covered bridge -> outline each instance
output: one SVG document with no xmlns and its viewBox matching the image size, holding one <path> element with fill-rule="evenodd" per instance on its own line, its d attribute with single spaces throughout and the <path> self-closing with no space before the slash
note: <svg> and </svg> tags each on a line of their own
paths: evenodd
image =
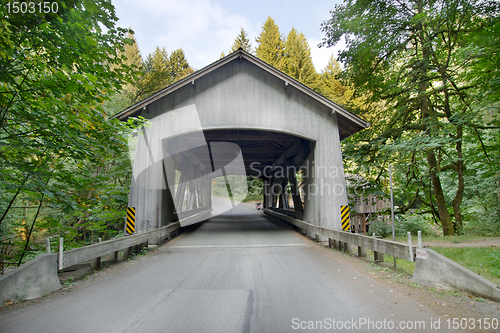
<svg viewBox="0 0 500 333">
<path fill-rule="evenodd" d="M 250 175 L 264 179 L 264 207 L 271 207 L 319 226 L 340 229 L 340 206 L 348 204 L 346 192 L 340 141 L 345 138 L 369 126 L 369 124 L 316 92 L 243 50 L 238 50 L 128 108 L 117 115 L 118 119 L 141 116 L 151 120 L 151 124 L 142 128 L 132 141 L 134 159 L 133 164 L 134 173 L 129 198 L 129 207 L 135 207 L 136 231 L 155 228 L 212 207 L 211 192 L 211 180 L 215 177 L 231 175 Z M 303 194 L 299 194 L 296 172 L 301 173 Z M 290 192 L 293 199 L 291 206 L 288 199 Z"/>
</svg>

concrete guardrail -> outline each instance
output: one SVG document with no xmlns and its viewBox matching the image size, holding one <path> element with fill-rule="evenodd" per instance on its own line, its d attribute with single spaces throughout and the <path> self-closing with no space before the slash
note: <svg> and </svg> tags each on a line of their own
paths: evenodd
<svg viewBox="0 0 500 333">
<path fill-rule="evenodd" d="M 0 304 L 4 304 L 8 300 L 15 302 L 24 299 L 29 299 L 36 298 L 57 290 L 61 288 L 57 274 L 58 269 L 61 270 L 72 266 L 90 261 L 92 269 L 98 269 L 100 265 L 100 257 L 111 255 L 111 259 L 118 259 L 118 251 L 124 250 L 126 258 L 131 253 L 132 247 L 146 245 L 150 243 L 158 244 L 170 238 L 172 233 L 175 232 L 181 228 L 181 223 L 190 224 L 196 223 L 208 219 L 213 209 L 209 209 L 192 215 L 178 222 L 174 222 L 158 229 L 127 236 L 98 243 L 87 246 L 66 251 L 61 251 L 62 247 L 62 242 L 60 242 L 60 249 L 59 253 L 45 254 L 35 258 L 15 269 L 0 278 Z M 47 244 L 48 251 L 50 252 L 50 245 Z"/>
<path fill-rule="evenodd" d="M 96 260 L 90 264 L 97 269 L 100 265 L 100 257 L 111 255 L 112 258 L 116 260 L 118 255 L 118 251 L 125 250 L 125 256 L 129 256 L 134 246 L 145 246 L 149 243 L 159 244 L 166 239 L 170 238 L 171 233 L 181 228 L 181 223 L 188 224 L 196 223 L 208 218 L 212 211 L 212 208 L 195 214 L 189 217 L 182 219 L 182 221 L 172 223 L 163 227 L 156 229 L 102 242 L 83 247 L 70 250 L 64 252 L 60 251 L 58 260 L 59 270 L 69 267 L 91 260 Z"/>
<path fill-rule="evenodd" d="M 336 249 L 352 252 L 352 245 L 358 246 L 358 255 L 366 258 L 366 249 L 374 251 L 376 261 L 382 262 L 384 254 L 414 262 L 414 249 L 409 245 L 353 233 L 339 230 L 322 227 L 314 225 L 287 215 L 274 209 L 265 208 L 263 212 L 273 217 L 293 225 L 302 230 L 319 238 L 328 238 L 330 246 L 334 246 Z"/>
<path fill-rule="evenodd" d="M 321 237 L 329 239 L 329 245 L 341 250 L 352 252 L 350 248 L 352 244 L 358 246 L 358 255 L 366 258 L 366 249 L 374 250 L 374 260 L 383 261 L 383 253 L 410 261 L 415 261 L 416 265 L 412 280 L 420 284 L 441 289 L 456 289 L 468 292 L 474 295 L 487 298 L 496 301 L 500 301 L 500 287 L 453 261 L 430 249 L 423 249 L 419 231 L 419 247 L 412 248 L 411 242 L 407 245 L 343 231 L 316 226 L 288 215 L 284 209 L 263 209 L 265 213 L 275 218 L 295 226 L 304 232 Z"/>
</svg>

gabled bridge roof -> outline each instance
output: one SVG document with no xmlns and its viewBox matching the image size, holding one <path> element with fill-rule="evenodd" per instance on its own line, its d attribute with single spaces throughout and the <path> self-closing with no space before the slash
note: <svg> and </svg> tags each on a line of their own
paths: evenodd
<svg viewBox="0 0 500 333">
<path fill-rule="evenodd" d="M 247 52 L 241 49 L 223 58 L 170 85 L 163 89 L 129 107 L 113 117 L 120 119 L 125 119 L 131 116 L 136 116 L 149 105 L 187 85 L 194 85 L 197 80 L 206 75 L 222 67 L 231 62 L 243 59 L 258 67 L 283 81 L 286 86 L 290 85 L 303 94 L 328 107 L 332 114 L 336 114 L 339 130 L 340 138 L 343 139 L 365 128 L 369 127 L 369 123 L 360 118 L 303 84 L 294 79 Z"/>
</svg>

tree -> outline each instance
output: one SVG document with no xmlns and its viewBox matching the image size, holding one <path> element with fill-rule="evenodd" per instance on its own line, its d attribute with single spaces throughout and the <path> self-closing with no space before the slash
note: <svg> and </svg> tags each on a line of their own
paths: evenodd
<svg viewBox="0 0 500 333">
<path fill-rule="evenodd" d="M 128 72 L 127 73 L 127 83 L 123 88 L 123 90 L 116 93 L 115 95 L 111 96 L 109 103 L 116 105 L 116 107 L 112 108 L 113 114 L 118 112 L 133 104 L 139 94 L 140 94 L 138 85 L 135 83 L 141 80 L 140 72 L 143 68 L 143 60 L 134 35 L 132 31 L 128 31 L 127 38 L 124 48 L 124 52 L 120 52 L 120 56 L 124 57 L 123 62 L 113 65 L 119 67 Z"/>
<path fill-rule="evenodd" d="M 236 51 L 241 48 L 242 49 L 247 52 L 252 53 L 252 48 L 250 40 L 248 39 L 248 35 L 243 28 L 242 26 L 240 32 L 240 33 L 236 38 L 233 44 L 229 53 L 235 52 Z"/>
<path fill-rule="evenodd" d="M 125 44 L 124 46 L 124 50 L 123 54 L 125 57 L 124 63 L 130 66 L 132 65 L 138 68 L 140 68 L 142 64 L 143 60 L 135 37 L 133 32 L 129 30 L 127 37 L 128 38 L 130 42 Z"/>
<path fill-rule="evenodd" d="M 324 90 L 323 95 L 328 98 L 340 105 L 345 105 L 347 98 L 343 96 L 347 93 L 347 89 L 338 78 L 342 70 L 341 65 L 335 59 L 332 54 L 330 58 L 328 63 L 323 70 L 321 74 L 321 81 L 324 86 Z"/>
<path fill-rule="evenodd" d="M 142 76 L 135 84 L 137 92 L 133 99 L 134 102 L 147 97 L 173 83 L 173 78 L 169 61 L 169 57 L 167 51 L 163 48 L 156 47 L 152 54 L 149 54 L 142 66 Z"/>
<path fill-rule="evenodd" d="M 268 16 L 268 18 L 264 24 L 263 29 L 259 36 L 255 39 L 258 45 L 256 48 L 256 53 L 257 57 L 272 66 L 280 70 L 283 68 L 284 64 L 284 43 L 278 27 L 272 18 Z"/>
<path fill-rule="evenodd" d="M 174 81 L 175 82 L 186 76 L 191 75 L 194 71 L 189 65 L 184 52 L 182 49 L 177 49 L 172 52 L 169 59 L 169 64 L 172 76 Z"/>
<path fill-rule="evenodd" d="M 314 67 L 312 60 L 310 48 L 303 33 L 299 33 L 293 28 L 291 29 L 284 44 L 284 49 L 283 66 L 284 72 L 298 81 L 314 89 L 319 85 L 319 76 Z"/>
<path fill-rule="evenodd" d="M 341 80 L 342 69 L 340 64 L 332 55 L 330 58 L 328 63 L 320 74 L 320 81 L 319 92 L 336 103 L 352 111 L 358 112 L 367 106 L 366 100 L 363 96 L 356 97 L 354 94 L 354 89 L 347 84 L 343 83 Z"/>
<path fill-rule="evenodd" d="M 415 197 L 426 203 L 439 218 L 445 235 L 451 235 L 462 229 L 461 205 L 465 189 L 465 160 L 463 148 L 466 135 L 481 123 L 482 117 L 474 107 L 478 96 L 474 92 L 475 85 L 467 79 L 468 67 L 464 66 L 464 57 L 469 60 L 479 55 L 472 53 L 465 55 L 461 49 L 472 36 L 476 36 L 498 19 L 498 4 L 487 1 L 429 1 L 423 0 L 395 1 L 346 1 L 332 11 L 332 18 L 321 25 L 326 35 L 323 44 L 329 46 L 338 42 L 342 36 L 346 36 L 347 49 L 340 53 L 340 60 L 346 64 L 345 76 L 353 86 L 370 97 L 371 101 L 382 106 L 386 116 L 374 125 L 381 127 L 372 131 L 368 142 L 358 143 L 356 152 L 378 159 L 380 172 L 394 157 L 409 162 L 408 181 L 418 183 L 425 181 L 421 176 L 420 157 L 424 158 L 427 165 L 427 173 L 432 193 L 426 199 L 421 197 L 422 187 L 416 187 Z M 445 189 L 453 184 L 455 190 Z M 447 181 L 452 176 L 453 182 Z"/>
<path fill-rule="evenodd" d="M 150 53 L 141 66 L 143 74 L 134 84 L 137 92 L 132 101 L 134 102 L 147 97 L 175 82 L 193 73 L 194 71 L 189 65 L 184 52 L 181 48 L 173 51 L 169 57 L 168 53 L 163 46 L 162 50 L 157 46 L 151 55 Z"/>
<path fill-rule="evenodd" d="M 0 130 L 0 223 L 3 245 L 10 236 L 13 224 L 23 222 L 26 227 L 23 250 L 19 257 L 19 264 L 30 249 L 30 241 L 37 222 L 46 217 L 49 209 L 64 212 L 70 208 L 69 192 L 74 174 L 67 171 L 67 164 L 85 161 L 95 166 L 103 162 L 102 157 L 113 151 L 117 153 L 125 146 L 119 134 L 126 132 L 124 125 L 108 118 L 101 104 L 123 85 L 126 72 L 125 67 L 115 66 L 125 59 L 119 55 L 124 51 L 126 29 L 114 27 L 117 20 L 110 0 L 81 0 L 60 3 L 58 13 L 28 15 L 21 13 L 8 13 L 5 5 L 0 8 Z M 31 213 L 19 214 L 19 206 L 25 206 Z"/>
</svg>

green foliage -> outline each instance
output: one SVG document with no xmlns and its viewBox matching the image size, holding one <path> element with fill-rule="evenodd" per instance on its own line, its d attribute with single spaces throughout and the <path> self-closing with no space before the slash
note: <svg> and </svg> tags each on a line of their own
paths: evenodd
<svg viewBox="0 0 500 333">
<path fill-rule="evenodd" d="M 395 216 L 395 237 L 407 237 L 407 232 L 410 232 L 414 236 L 418 236 L 418 231 L 422 231 L 422 236 L 437 236 L 437 231 L 432 227 L 433 223 L 431 214 L 404 214 Z M 390 219 L 385 221 L 379 221 L 375 222 L 370 225 L 369 234 L 376 233 L 376 235 L 385 238 L 392 238 L 392 223 Z"/>
<path fill-rule="evenodd" d="M 319 83 L 319 76 L 316 71 L 312 62 L 310 48 L 303 33 L 298 33 L 293 27 L 287 37 L 284 46 L 284 57 L 283 70 L 284 72 L 298 81 L 312 88 L 316 88 Z"/>
<path fill-rule="evenodd" d="M 141 99 L 145 98 L 162 89 L 188 75 L 195 71 L 189 65 L 182 49 L 174 50 L 169 56 L 167 51 L 163 48 L 156 47 L 153 53 L 148 56 L 141 66 L 141 75 L 133 83 L 129 91 L 132 92 L 129 96 L 131 104 Z"/>
<path fill-rule="evenodd" d="M 231 195 L 238 200 L 245 202 L 247 201 L 262 200 L 262 193 L 263 183 L 261 179 L 248 176 L 246 178 L 246 183 L 241 176 L 236 176 L 228 175 L 227 177 L 232 186 L 231 189 Z M 228 191 L 228 187 L 225 182 L 224 177 L 219 177 L 212 180 L 212 194 L 216 196 L 227 198 L 232 197 L 227 195 Z M 245 197 L 244 195 L 246 191 L 247 195 Z"/>
<path fill-rule="evenodd" d="M 395 221 L 395 229 L 396 235 L 401 236 L 406 236 L 408 231 L 414 236 L 418 236 L 418 231 L 421 231 L 423 236 L 427 236 L 436 235 L 436 233 L 432 227 L 432 220 L 431 216 L 420 215 L 416 214 L 408 214 L 404 215 L 398 215 L 399 219 Z"/>
<path fill-rule="evenodd" d="M 343 82 L 341 78 L 342 74 L 342 69 L 340 64 L 332 55 L 330 58 L 328 63 L 321 73 L 319 86 L 316 90 L 329 99 L 338 104 L 351 111 L 359 113 L 361 109 L 365 109 L 370 106 L 367 105 L 366 98 L 354 95 L 354 89 L 350 87 L 347 83 Z"/>
<path fill-rule="evenodd" d="M 395 164 L 396 199 L 402 202 L 398 209 L 401 214 L 414 206 L 432 214 L 442 227 L 445 234 L 461 233 L 471 217 L 471 199 L 490 202 L 487 208 L 481 211 L 494 215 L 494 223 L 500 223 L 498 212 L 500 197 L 489 195 L 499 178 L 498 141 L 499 118 L 498 97 L 491 88 L 498 80 L 498 59 L 495 46 L 498 42 L 498 22 L 499 4 L 486 1 L 371 1 L 346 1 L 332 11 L 332 18 L 321 25 L 325 34 L 324 45 L 334 45 L 345 35 L 348 48 L 339 54 L 347 69 L 340 75 L 356 90 L 354 95 L 363 94 L 372 105 L 368 109 L 352 109 L 371 123 L 371 128 L 344 140 L 344 154 L 349 173 L 356 174 L 387 189 L 387 164 Z M 492 40 L 484 43 L 485 31 L 491 33 Z M 479 183 L 491 185 L 477 188 Z M 490 92 L 485 98 L 484 89 Z"/>
<path fill-rule="evenodd" d="M 169 65 L 171 73 L 173 77 L 174 82 L 175 82 L 188 75 L 194 72 L 190 67 L 186 58 L 185 54 L 183 50 L 179 48 L 179 49 L 173 51 L 170 56 L 169 61 Z"/>
<path fill-rule="evenodd" d="M 263 180 L 259 178 L 256 178 L 249 176 L 247 178 L 247 184 L 248 192 L 247 197 L 243 200 L 244 202 L 249 201 L 262 201 L 263 199 L 262 192 L 263 194 Z"/>
<path fill-rule="evenodd" d="M 235 52 L 236 51 L 241 48 L 242 49 L 247 52 L 252 53 L 254 53 L 253 52 L 250 40 L 248 39 L 248 35 L 242 26 L 239 34 L 236 38 L 233 44 L 229 53 Z"/>
<path fill-rule="evenodd" d="M 375 232 L 376 236 L 380 236 L 383 238 L 388 237 L 386 236 L 392 235 L 392 226 L 386 222 L 381 220 L 380 221 L 372 222 L 370 225 L 369 230 L 369 234 L 371 235 Z"/>
<path fill-rule="evenodd" d="M 124 79 L 131 68 L 122 62 L 127 30 L 115 27 L 116 17 L 111 2 L 107 0 L 92 1 L 85 0 L 60 3 L 58 13 L 31 15 L 7 13 L 5 5 L 0 7 L 0 143 L 0 226 L 2 263 L 19 264 L 35 255 L 44 248 L 43 238 L 54 236 L 63 237 L 71 247 L 82 243 L 81 230 L 105 236 L 108 227 L 104 221 L 121 221 L 124 198 L 122 192 L 128 185 L 127 167 L 123 167 L 126 146 L 124 137 L 134 124 L 134 120 L 124 124 L 109 118 L 103 103 L 125 83 Z"/>
<path fill-rule="evenodd" d="M 258 45 L 256 48 L 256 53 L 257 57 L 272 66 L 280 70 L 284 69 L 284 42 L 281 34 L 278 27 L 272 18 L 268 16 L 268 18 L 264 24 L 263 29 L 259 36 L 255 39 Z"/>
</svg>

